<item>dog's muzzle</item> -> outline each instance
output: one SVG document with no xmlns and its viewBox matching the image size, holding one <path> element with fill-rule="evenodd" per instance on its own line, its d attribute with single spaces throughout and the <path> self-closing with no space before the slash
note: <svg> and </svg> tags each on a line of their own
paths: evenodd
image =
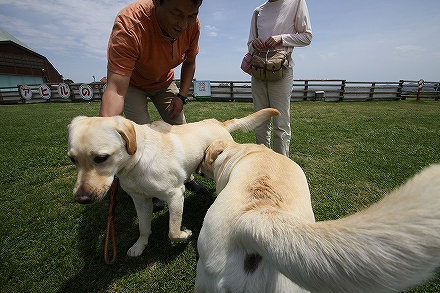
<svg viewBox="0 0 440 293">
<path fill-rule="evenodd" d="M 92 194 L 83 192 L 78 192 L 74 194 L 74 199 L 77 203 L 84 204 L 90 204 L 95 202 L 94 196 Z"/>
</svg>

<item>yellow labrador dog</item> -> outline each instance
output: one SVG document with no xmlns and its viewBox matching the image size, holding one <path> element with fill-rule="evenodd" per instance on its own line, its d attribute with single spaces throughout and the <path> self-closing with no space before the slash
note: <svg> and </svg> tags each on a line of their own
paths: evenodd
<svg viewBox="0 0 440 293">
<path fill-rule="evenodd" d="M 220 140 L 213 142 L 208 148 L 199 169 L 205 176 L 215 179 L 218 196 L 207 212 L 198 240 L 199 255 L 195 288 L 195 292 L 327 292 L 392 292 L 416 285 L 430 277 L 432 272 L 440 265 L 440 165 L 431 166 L 369 208 L 345 218 L 331 221 L 315 222 L 307 180 L 302 170 L 295 162 L 261 145 L 239 144 L 232 141 Z"/>
<path fill-rule="evenodd" d="M 214 119 L 209 119 L 193 123 L 172 126 L 162 121 L 158 121 L 151 124 L 139 125 L 120 116 L 110 117 L 75 117 L 68 127 L 68 155 L 77 167 L 77 179 L 73 192 L 76 201 L 83 204 L 93 203 L 102 199 L 108 191 L 115 176 L 119 177 L 120 186 L 133 198 L 139 222 L 140 239 L 126 252 L 130 256 L 138 256 L 142 253 L 148 242 L 148 238 L 151 232 L 152 206 L 152 198 L 157 197 L 168 203 L 170 217 L 169 222 L 169 236 L 171 240 L 178 241 L 186 240 L 191 234 L 190 230 L 181 231 L 181 222 L 183 210 L 183 202 L 184 182 L 196 169 L 203 156 L 205 150 L 211 142 L 218 138 L 232 140 L 231 132 L 238 129 L 246 131 L 252 129 L 269 118 L 280 114 L 276 109 L 267 108 L 240 119 L 234 119 L 224 122 L 220 122 Z"/>
</svg>

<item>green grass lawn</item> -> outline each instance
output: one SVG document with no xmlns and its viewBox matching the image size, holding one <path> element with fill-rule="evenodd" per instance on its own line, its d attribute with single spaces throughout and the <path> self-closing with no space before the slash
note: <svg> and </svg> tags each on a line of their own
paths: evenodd
<svg viewBox="0 0 440 293">
<path fill-rule="evenodd" d="M 149 245 L 139 258 L 128 258 L 125 253 L 138 237 L 137 219 L 132 201 L 128 195 L 119 189 L 115 224 L 118 256 L 115 265 L 105 265 L 103 258 L 103 252 L 108 200 L 89 206 L 83 206 L 74 202 L 72 194 L 76 173 L 67 156 L 67 125 L 74 116 L 81 115 L 96 116 L 99 108 L 99 102 L 84 103 L 52 103 L 0 106 L 0 209 L 0 266 L 0 292 L 192 292 L 197 258 L 196 243 L 206 210 L 215 199 L 215 187 L 212 181 L 199 178 L 211 191 L 210 196 L 198 196 L 186 191 L 183 225 L 193 231 L 193 236 L 186 243 L 172 244 L 168 238 L 168 214 L 166 210 L 154 215 Z M 429 100 L 345 102 L 337 103 L 315 102 L 291 103 L 292 130 L 291 157 L 302 166 L 309 180 L 316 220 L 335 219 L 355 212 L 378 200 L 385 194 L 428 165 L 440 161 L 440 102 Z M 252 103 L 189 102 L 185 107 L 188 123 L 212 117 L 221 120 L 242 117 L 252 112 Z M 440 273 L 431 282 L 410 292 L 440 292 Z M 233 136 L 239 142 L 255 142 L 253 133 L 234 132 Z M 152 105 L 154 120 L 159 118 Z"/>
</svg>

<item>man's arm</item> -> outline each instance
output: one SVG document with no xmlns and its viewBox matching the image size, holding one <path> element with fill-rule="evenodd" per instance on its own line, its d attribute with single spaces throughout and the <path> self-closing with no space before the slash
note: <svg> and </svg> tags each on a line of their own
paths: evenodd
<svg viewBox="0 0 440 293">
<path fill-rule="evenodd" d="M 130 77 L 118 74 L 108 71 L 107 74 L 107 86 L 103 94 L 100 108 L 99 115 L 104 117 L 108 116 L 112 116 L 121 115 L 123 111 L 124 105 L 124 98 L 128 88 Z"/>
<path fill-rule="evenodd" d="M 189 91 L 195 72 L 196 62 L 196 57 L 190 58 L 185 60 L 182 64 L 180 78 L 181 76 L 179 93 L 185 97 L 188 95 Z M 183 102 L 177 97 L 172 100 L 169 111 L 171 112 L 170 118 L 176 118 L 183 109 Z"/>
<path fill-rule="evenodd" d="M 180 94 L 187 96 L 193 80 L 195 72 L 196 64 L 196 57 L 193 58 L 185 60 L 182 64 L 181 71 Z"/>
</svg>

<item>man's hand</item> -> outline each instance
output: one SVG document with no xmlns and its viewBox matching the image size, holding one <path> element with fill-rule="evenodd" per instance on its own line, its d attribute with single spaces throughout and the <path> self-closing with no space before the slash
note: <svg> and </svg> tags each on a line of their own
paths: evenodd
<svg viewBox="0 0 440 293">
<path fill-rule="evenodd" d="M 170 114 L 170 118 L 173 119 L 177 117 L 181 112 L 183 109 L 183 102 L 180 98 L 176 97 L 174 97 L 171 101 L 170 105 L 168 108 L 168 110 Z"/>
</svg>

